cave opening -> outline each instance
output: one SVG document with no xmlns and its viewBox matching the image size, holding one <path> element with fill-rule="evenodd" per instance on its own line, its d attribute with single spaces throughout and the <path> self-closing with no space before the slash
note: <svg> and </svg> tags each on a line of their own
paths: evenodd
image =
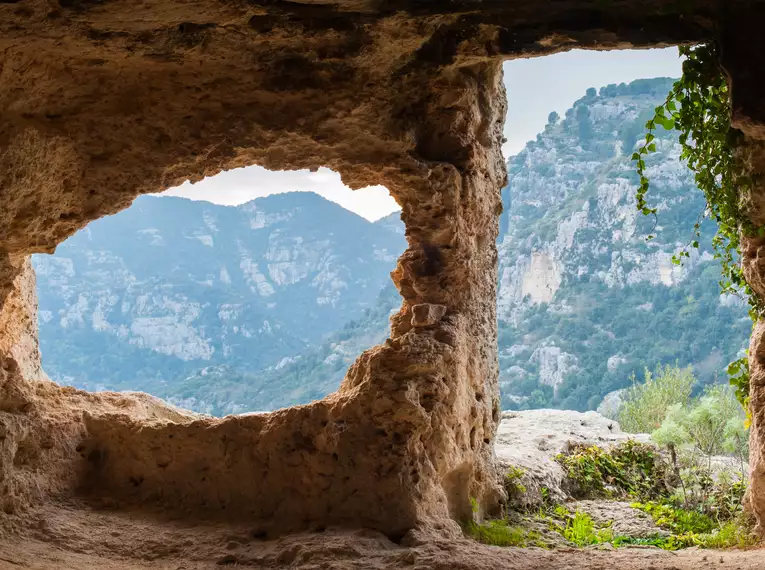
<svg viewBox="0 0 765 570">
<path fill-rule="evenodd" d="M 759 169 L 763 118 L 758 92 L 759 61 L 752 57 L 762 10 L 744 1 L 722 12 L 708 3 L 694 3 L 694 10 L 664 3 L 579 6 L 566 3 L 497 5 L 478 10 L 464 5 L 391 11 L 366 4 L 332 6 L 212 4 L 146 10 L 150 17 L 135 18 L 134 7 L 124 3 L 49 6 L 0 4 L 5 35 L 0 163 L 0 194 L 3 200 L 0 263 L 0 326 L 3 511 L 17 527 L 55 537 L 71 532 L 56 514 L 76 512 L 85 528 L 97 528 L 83 504 L 111 510 L 110 526 L 125 512 L 155 512 L 189 521 L 245 522 L 245 539 L 228 541 L 226 555 L 206 541 L 198 556 L 222 564 L 257 563 L 251 542 L 308 529 L 322 534 L 331 526 L 374 529 L 391 566 L 419 557 L 418 546 L 439 539 L 462 541 L 458 522 L 478 522 L 497 511 L 507 494 L 506 481 L 497 478 L 494 438 L 501 415 L 497 337 L 497 279 L 500 193 L 509 175 L 500 149 L 506 105 L 499 59 L 549 54 L 577 47 L 610 49 L 688 44 L 716 37 L 725 45 L 723 65 L 736 86 L 733 122 Z M 93 393 L 55 386 L 40 374 L 31 254 L 48 252 L 87 222 L 124 210 L 136 196 L 253 163 L 278 170 L 328 167 L 340 173 L 351 189 L 382 183 L 401 205 L 408 246 L 392 275 L 403 302 L 392 318 L 389 338 L 357 358 L 337 391 L 323 399 L 267 413 L 204 419 L 138 393 Z M 151 545 L 157 527 L 124 547 L 102 534 L 84 539 L 90 560 L 140 552 L 166 559 L 175 555 Z M 531 256 L 530 265 L 552 279 L 520 279 L 521 295 L 535 309 L 554 300 L 557 278 L 552 260 Z M 760 453 L 763 403 L 761 325 L 752 336 L 752 440 Z M 754 455 L 749 506 L 761 519 L 765 512 L 761 456 Z M 755 289 L 762 294 L 759 240 L 745 242 L 744 264 Z M 56 568 L 45 550 L 18 548 L 8 541 L 15 559 L 37 555 Z M 301 550 L 281 547 L 266 563 L 278 566 Z M 555 244 L 560 230 L 583 205 L 550 223 Z M 463 567 L 490 552 L 470 542 Z M 574 116 L 578 137 L 593 135 L 582 115 Z M 512 567 L 517 561 L 511 552 L 490 555 Z M 563 335 L 580 330 L 561 318 Z M 451 563 L 431 550 L 423 558 Z M 629 276 L 635 268 L 617 263 Z M 33 177 L 15 176 L 17 167 Z"/>
<path fill-rule="evenodd" d="M 179 407 L 216 416 L 271 410 L 316 401 L 336 390 L 349 365 L 364 350 L 386 339 L 389 316 L 401 302 L 388 277 L 406 244 L 398 206 L 383 186 L 353 191 L 343 185 L 338 174 L 328 170 L 273 172 L 256 166 L 226 171 L 193 184 L 186 183 L 157 195 L 141 196 L 123 212 L 97 220 L 58 246 L 56 253 L 32 256 L 37 276 L 39 334 L 43 369 L 57 383 L 93 391 L 141 391 L 157 396 Z"/>
<path fill-rule="evenodd" d="M 656 143 L 659 151 L 648 159 L 659 211 L 656 220 L 639 214 L 634 205 L 638 179 L 632 159 L 645 137 L 645 126 L 682 71 L 676 49 L 631 52 L 571 52 L 530 60 L 511 61 L 504 66 L 509 98 L 505 150 L 518 149 L 507 161 L 509 180 L 503 192 L 504 211 L 500 219 L 498 312 L 500 375 L 503 409 L 553 408 L 584 411 L 598 409 L 615 419 L 625 389 L 640 383 L 662 367 L 691 368 L 698 381 L 693 391 L 700 393 L 706 386 L 727 382 L 727 365 L 744 356 L 750 332 L 747 304 L 736 296 L 719 294 L 720 266 L 711 243 L 717 227 L 713 220 L 702 224 L 699 249 L 689 248 L 691 257 L 676 266 L 672 259 L 693 240 L 694 223 L 703 217 L 707 205 L 683 159 L 677 133 L 660 129 Z M 531 122 L 534 111 L 539 133 L 527 143 L 514 134 L 513 122 L 522 127 Z M 516 87 L 545 99 L 544 103 L 513 105 L 513 91 Z M 550 106 L 562 97 L 557 92 L 577 89 L 566 105 Z"/>
<path fill-rule="evenodd" d="M 122 213 L 95 222 L 59 246 L 57 254 L 34 256 L 38 282 L 40 340 L 44 367 L 55 381 L 91 390 L 138 390 L 154 394 L 186 409 L 217 415 L 277 409 L 320 399 L 337 389 L 347 368 L 360 353 L 383 341 L 400 300 L 387 276 L 406 244 L 397 204 L 382 186 L 351 192 L 331 170 L 275 172 L 258 167 L 239 168 L 169 189 L 161 196 L 188 198 L 199 202 L 162 201 L 146 195 Z M 722 376 L 726 364 L 742 352 L 747 332 L 742 307 L 730 298 L 716 308 L 710 253 L 705 249 L 681 268 L 671 265 L 671 256 L 701 205 L 667 135 L 667 149 L 655 167 L 665 205 L 663 232 L 653 244 L 645 241 L 648 223 L 631 208 L 634 174 L 629 157 L 642 136 L 645 119 L 681 70 L 674 47 L 660 50 L 597 52 L 576 50 L 540 58 L 511 60 L 503 65 L 508 104 L 503 147 L 509 179 L 502 191 L 504 213 L 500 216 L 497 306 L 501 404 L 503 410 L 554 408 L 585 411 L 599 408 L 615 418 L 616 410 L 607 409 L 643 370 L 669 364 L 692 365 L 703 386 Z M 342 207 L 330 212 L 321 201 L 307 202 L 309 194 L 281 195 L 287 189 L 317 193 Z M 211 204 L 192 221 L 194 205 L 206 202 L 241 208 L 241 219 Z M 254 245 L 241 238 L 271 228 L 265 245 Z M 706 323 L 711 327 L 701 342 L 689 333 Z M 290 208 L 304 209 L 306 218 L 291 220 Z M 349 210 L 374 223 L 365 225 L 357 218 L 342 219 Z M 645 329 L 657 331 L 651 339 L 642 334 Z M 282 293 L 284 285 L 300 291 Z"/>
</svg>

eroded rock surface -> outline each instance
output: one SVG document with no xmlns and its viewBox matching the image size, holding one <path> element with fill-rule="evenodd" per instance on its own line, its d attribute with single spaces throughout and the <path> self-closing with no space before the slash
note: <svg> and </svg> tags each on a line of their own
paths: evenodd
<svg viewBox="0 0 765 570">
<path fill-rule="evenodd" d="M 549 551 L 540 548 L 518 549 L 486 546 L 461 538 L 419 540 L 416 536 L 407 537 L 402 544 L 396 544 L 379 532 L 330 528 L 321 532 L 296 534 L 271 541 L 254 535 L 248 525 L 227 525 L 207 522 L 191 524 L 182 520 L 164 521 L 131 513 L 95 512 L 79 509 L 58 508 L 39 511 L 33 515 L 37 525 L 10 540 L 0 537 L 0 563 L 10 568 L 34 568 L 38 570 L 78 570 L 93 568 L 101 570 L 208 570 L 227 567 L 260 569 L 331 570 L 398 570 L 405 568 L 424 570 L 587 570 L 606 568 L 630 570 L 761 570 L 763 550 L 717 552 L 689 549 L 675 553 L 656 549 L 623 548 L 613 552 L 569 549 Z"/>
<path fill-rule="evenodd" d="M 499 61 L 445 69 L 438 81 L 460 95 L 437 97 L 421 102 L 416 158 L 391 159 L 398 168 L 373 180 L 385 182 L 402 205 L 410 246 L 393 274 L 405 303 L 394 319 L 390 341 L 365 353 L 352 368 L 338 393 L 320 402 L 267 415 L 174 421 L 116 412 L 105 404 L 101 410 L 61 409 L 71 427 L 66 439 L 52 446 L 62 457 L 60 465 L 71 477 L 50 491 L 96 494 L 121 506 L 155 505 L 189 514 L 248 518 L 262 525 L 264 532 L 282 532 L 335 524 L 370 526 L 397 537 L 419 524 L 456 533 L 452 520 L 472 515 L 471 497 L 476 499 L 485 511 L 498 507 L 503 491 L 494 474 L 492 441 L 498 414 L 495 299 L 496 239 L 500 189 L 506 179 L 499 148 L 505 104 Z M 44 136 L 25 129 L 15 143 L 21 149 L 21 141 L 43 157 L 34 169 L 50 159 L 45 153 L 59 146 Z M 32 249 L 39 249 L 45 231 L 59 231 L 43 221 Z M 6 189 L 15 200 L 21 191 L 18 180 Z M 17 370 L 13 383 L 31 387 Z M 54 192 L 47 197 L 51 208 L 58 203 Z M 428 307 L 427 314 L 414 313 L 414 306 Z M 60 219 L 80 218 L 74 210 Z M 66 167 L 75 167 L 78 161 L 67 158 Z M 9 236 L 5 243 L 22 247 Z M 75 210 L 83 205 L 73 198 Z M 23 408 L 23 421 L 31 421 Z"/>
</svg>

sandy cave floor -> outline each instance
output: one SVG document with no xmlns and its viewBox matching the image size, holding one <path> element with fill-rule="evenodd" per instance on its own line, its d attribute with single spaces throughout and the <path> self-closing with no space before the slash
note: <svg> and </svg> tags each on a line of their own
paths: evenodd
<svg viewBox="0 0 765 570">
<path fill-rule="evenodd" d="M 468 540 L 432 540 L 416 546 L 400 546 L 375 531 L 329 530 L 288 536 L 273 540 L 254 539 L 252 528 L 219 523 L 159 520 L 140 512 L 96 511 L 80 505 L 49 505 L 25 516 L 22 524 L 17 524 L 0 538 L 0 569 L 79 570 L 93 569 L 114 570 L 198 570 L 224 567 L 334 570 L 379 569 L 487 570 L 491 569 L 556 570 L 701 570 L 705 569 L 758 570 L 765 568 L 765 549 L 742 551 L 714 551 L 690 550 L 674 553 L 654 549 L 632 548 L 615 551 L 583 550 L 504 549 L 484 546 Z"/>
</svg>

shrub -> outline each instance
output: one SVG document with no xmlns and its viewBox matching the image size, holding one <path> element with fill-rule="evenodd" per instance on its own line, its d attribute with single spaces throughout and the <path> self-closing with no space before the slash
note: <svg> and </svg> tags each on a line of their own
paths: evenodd
<svg viewBox="0 0 765 570">
<path fill-rule="evenodd" d="M 653 447 L 630 440 L 608 450 L 595 446 L 574 446 L 567 454 L 561 454 L 556 458 L 565 470 L 570 484 L 572 495 L 578 498 L 599 497 L 642 497 L 646 500 L 666 494 L 670 486 L 667 479 L 670 475 L 669 465 Z"/>
<path fill-rule="evenodd" d="M 504 485 L 509 497 L 512 498 L 526 493 L 526 487 L 522 484 L 522 480 L 525 470 L 517 467 L 512 466 L 507 469 L 504 479 Z"/>
<path fill-rule="evenodd" d="M 634 503 L 632 506 L 650 514 L 658 526 L 670 530 L 673 534 L 668 537 L 658 537 L 646 543 L 668 550 L 675 550 L 691 547 L 709 548 L 713 549 L 752 546 L 758 542 L 752 531 L 753 525 L 748 515 L 740 511 L 732 518 L 724 522 L 717 522 L 707 515 L 695 511 L 677 508 L 667 504 L 655 503 Z M 626 537 L 618 537 L 614 542 L 614 546 L 637 543 Z"/>
<path fill-rule="evenodd" d="M 618 420 L 623 430 L 630 433 L 651 433 L 659 427 L 664 419 L 670 407 L 677 404 L 684 405 L 690 401 L 691 393 L 695 380 L 690 367 L 682 368 L 667 365 L 658 367 L 654 375 L 647 368 L 644 373 L 645 380 L 643 384 L 636 384 L 633 375 L 633 386 L 627 389 L 622 407 L 618 415 Z"/>
<path fill-rule="evenodd" d="M 610 542 L 613 538 L 613 533 L 609 528 L 601 529 L 596 529 L 591 517 L 585 513 L 580 512 L 576 512 L 569 520 L 563 533 L 564 537 L 581 548 L 581 547 Z"/>
<path fill-rule="evenodd" d="M 721 505 L 721 497 L 739 496 L 740 489 L 722 478 L 719 473 L 713 473 L 712 464 L 713 456 L 729 452 L 739 461 L 739 479 L 744 480 L 745 463 L 748 457 L 748 438 L 746 433 L 745 416 L 737 401 L 734 391 L 728 386 L 715 385 L 708 388 L 701 397 L 685 406 L 677 404 L 670 407 L 661 425 L 652 435 L 653 441 L 669 449 L 675 473 L 679 479 L 682 504 L 687 508 L 699 508 L 702 512 L 721 511 L 733 512 L 732 505 Z M 714 478 L 718 479 L 716 486 Z"/>
<path fill-rule="evenodd" d="M 507 469 L 504 478 L 504 485 L 507 495 L 507 504 L 510 509 L 521 509 L 528 505 L 529 501 L 526 488 L 522 481 L 525 471 L 521 468 L 512 466 Z"/>
</svg>

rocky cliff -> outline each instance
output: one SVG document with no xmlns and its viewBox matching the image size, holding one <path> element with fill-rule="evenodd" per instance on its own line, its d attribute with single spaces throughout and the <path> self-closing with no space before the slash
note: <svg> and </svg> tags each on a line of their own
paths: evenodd
<svg viewBox="0 0 765 570">
<path fill-rule="evenodd" d="M 89 389 L 141 389 L 167 398 L 185 398 L 176 383 L 199 369 L 223 364 L 249 372 L 278 367 L 373 307 L 405 243 L 403 236 L 370 222 L 312 193 L 289 193 L 258 199 L 236 208 L 174 198 L 143 196 L 126 212 L 95 222 L 60 246 L 54 256 L 40 255 L 33 258 L 38 280 L 41 345 L 46 370 L 55 380 Z M 206 408 L 198 396 L 194 408 Z"/>
<path fill-rule="evenodd" d="M 658 208 L 657 219 L 643 217 L 633 206 L 637 180 L 630 158 L 642 141 L 645 123 L 670 90 L 672 79 L 653 79 L 589 90 L 562 118 L 552 112 L 545 130 L 520 153 L 508 161 L 509 183 L 503 194 L 505 210 L 500 224 L 498 309 L 501 383 L 505 408 L 556 406 L 565 409 L 594 409 L 607 393 L 630 384 L 630 375 L 661 363 L 691 364 L 704 382 L 724 379 L 726 364 L 743 353 L 752 326 L 739 299 L 719 296 L 719 267 L 711 248 L 714 223 L 703 225 L 699 250 L 690 248 L 690 258 L 677 266 L 671 259 L 693 239 L 693 226 L 704 210 L 703 196 L 695 188 L 691 173 L 679 159 L 680 147 L 674 132 L 657 131 L 657 151 L 648 162 L 652 201 Z"/>
</svg>

